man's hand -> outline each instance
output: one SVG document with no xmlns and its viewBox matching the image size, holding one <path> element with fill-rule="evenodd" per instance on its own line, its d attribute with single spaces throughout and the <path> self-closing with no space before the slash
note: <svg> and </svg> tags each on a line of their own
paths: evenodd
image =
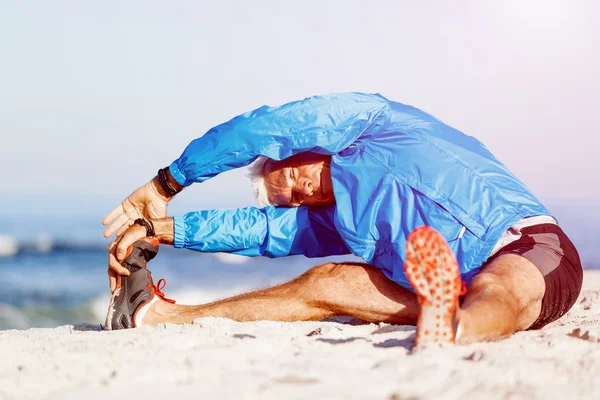
<svg viewBox="0 0 600 400">
<path fill-rule="evenodd" d="M 135 224 L 128 227 L 122 235 L 117 237 L 108 247 L 108 268 L 109 282 L 111 293 L 116 289 L 117 275 L 130 275 L 129 271 L 124 267 L 121 264 L 126 254 L 127 248 L 138 240 L 146 236 L 146 228 Z"/>
<path fill-rule="evenodd" d="M 122 262 L 125 257 L 128 248 L 138 240 L 146 237 L 147 233 L 145 227 L 135 224 L 124 228 L 122 234 L 118 236 L 108 247 L 108 272 L 110 289 L 112 293 L 116 288 L 117 275 L 129 276 L 129 271 L 121 265 Z M 174 227 L 172 218 L 164 218 L 160 219 L 154 219 L 150 220 L 154 226 L 156 238 L 163 244 L 173 244 L 173 231 Z"/>
<path fill-rule="evenodd" d="M 133 223 L 138 218 L 154 219 L 166 217 L 167 205 L 171 198 L 162 191 L 156 177 L 133 192 L 118 206 L 103 219 L 102 224 L 106 226 L 110 224 L 104 231 L 104 237 L 110 237 L 115 231 L 118 237 L 126 231 Z"/>
</svg>

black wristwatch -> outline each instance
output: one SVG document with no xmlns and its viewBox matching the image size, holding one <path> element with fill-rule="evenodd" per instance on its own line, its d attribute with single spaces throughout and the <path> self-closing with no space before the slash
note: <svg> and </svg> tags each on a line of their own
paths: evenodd
<svg viewBox="0 0 600 400">
<path fill-rule="evenodd" d="M 146 236 L 151 236 L 151 237 L 155 236 L 155 233 L 153 225 L 151 221 L 144 218 L 139 218 L 134 221 L 134 225 L 135 224 L 142 226 L 146 229 Z"/>
</svg>

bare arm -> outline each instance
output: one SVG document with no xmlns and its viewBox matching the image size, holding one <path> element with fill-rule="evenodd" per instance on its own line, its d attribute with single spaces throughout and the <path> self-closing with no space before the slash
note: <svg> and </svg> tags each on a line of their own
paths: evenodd
<svg viewBox="0 0 600 400">
<path fill-rule="evenodd" d="M 154 227 L 155 233 L 155 237 L 159 240 L 161 244 L 173 245 L 174 241 L 174 223 L 173 218 L 169 217 L 167 218 L 157 219 L 151 220 Z"/>
</svg>

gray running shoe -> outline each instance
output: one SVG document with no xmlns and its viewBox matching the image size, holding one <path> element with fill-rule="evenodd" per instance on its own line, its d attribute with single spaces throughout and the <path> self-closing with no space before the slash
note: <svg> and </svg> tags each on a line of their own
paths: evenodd
<svg viewBox="0 0 600 400">
<path fill-rule="evenodd" d="M 145 265 L 156 256 L 160 243 L 155 237 L 146 237 L 137 241 L 127 249 L 127 253 L 122 265 L 129 270 L 130 276 L 117 276 L 117 286 L 111 298 L 105 324 L 105 330 L 114 330 L 136 328 L 136 314 L 143 306 L 149 303 L 157 296 L 162 299 L 174 304 L 174 300 L 166 299 L 161 291 L 161 284 L 165 283 L 164 279 L 159 280 L 158 285 L 154 285 L 151 273 Z"/>
</svg>

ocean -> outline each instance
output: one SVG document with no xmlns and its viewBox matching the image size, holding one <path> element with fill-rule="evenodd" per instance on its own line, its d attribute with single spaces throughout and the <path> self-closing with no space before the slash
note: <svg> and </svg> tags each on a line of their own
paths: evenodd
<svg viewBox="0 0 600 400">
<path fill-rule="evenodd" d="M 26 329 L 32 327 L 54 327 L 66 324 L 102 324 L 106 313 L 110 295 L 108 287 L 106 247 L 110 241 L 102 237 L 101 215 L 70 216 L 63 214 L 43 218 L 30 215 L 4 215 L 0 217 L 0 329 Z M 286 281 L 302 273 L 312 266 L 324 262 L 327 259 L 310 259 L 298 255 L 282 259 L 250 258 L 226 254 L 205 254 L 162 245 L 158 255 L 149 265 L 155 279 L 166 278 L 165 294 L 183 304 L 199 304 Z M 597 245 L 600 217 L 593 207 L 581 206 L 553 210 L 563 228 L 577 246 L 585 269 L 600 269 Z M 327 258 L 338 261 L 357 258 L 347 256 Z"/>
</svg>

